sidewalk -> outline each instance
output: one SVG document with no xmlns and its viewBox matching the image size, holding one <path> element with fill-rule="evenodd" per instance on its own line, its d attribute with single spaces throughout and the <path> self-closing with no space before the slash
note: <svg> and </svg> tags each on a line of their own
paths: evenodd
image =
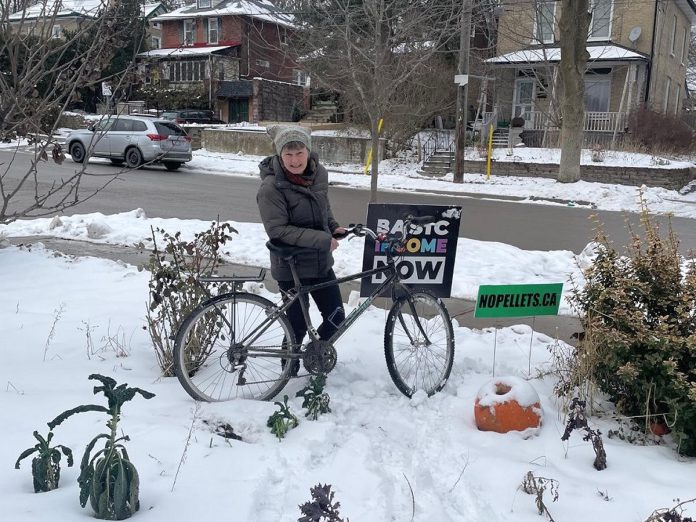
<svg viewBox="0 0 696 522">
<path fill-rule="evenodd" d="M 534 331 L 543 333 L 553 338 L 557 338 L 574 345 L 577 341 L 570 336 L 582 329 L 578 318 L 569 316 L 548 316 L 513 318 L 482 319 L 473 317 L 475 307 L 475 303 L 469 300 L 452 298 L 444 300 L 451 316 L 461 325 L 475 330 L 494 326 L 502 327 L 523 324 L 533 326 Z M 72 256 L 87 256 L 118 260 L 135 266 L 147 264 L 150 252 L 139 250 L 133 247 L 120 245 L 100 244 L 77 240 L 68 240 L 45 236 L 33 236 L 29 237 L 11 237 L 7 240 L 15 246 L 41 243 L 48 249 Z M 245 275 L 256 276 L 260 268 L 246 265 L 227 264 L 220 271 L 221 275 Z M 359 282 L 352 282 L 341 285 L 342 300 L 346 303 L 351 292 L 359 290 Z M 277 285 L 270 275 L 270 270 L 266 272 L 265 286 L 271 291 L 278 292 Z M 390 305 L 389 300 L 380 298 L 374 303 L 378 306 L 385 308 Z M 466 350 L 466 346 L 459 346 L 458 350 Z"/>
</svg>

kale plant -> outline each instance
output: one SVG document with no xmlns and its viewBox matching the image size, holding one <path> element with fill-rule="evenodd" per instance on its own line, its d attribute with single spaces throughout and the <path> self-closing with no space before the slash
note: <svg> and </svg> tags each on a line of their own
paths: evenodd
<svg viewBox="0 0 696 522">
<path fill-rule="evenodd" d="M 109 417 L 106 425 L 110 432 L 97 435 L 87 446 L 81 462 L 78 482 L 80 486 L 80 504 L 84 508 L 88 499 L 97 519 L 108 520 L 121 520 L 131 517 L 139 508 L 139 478 L 136 468 L 131 462 L 123 442 L 130 440 L 128 436 L 117 437 L 117 428 L 123 404 L 133 399 L 137 393 L 150 400 L 155 395 L 139 388 L 130 388 L 125 384 L 117 385 L 114 379 L 93 373 L 88 379 L 101 381 L 102 385 L 94 387 L 94 394 L 103 393 L 108 402 L 108 407 L 93 404 L 82 405 L 62 413 L 49 423 L 49 427 L 53 429 L 74 414 L 91 411 L 97 411 L 107 413 Z M 93 449 L 100 439 L 106 440 L 104 448 L 91 455 Z"/>
<path fill-rule="evenodd" d="M 73 457 L 71 449 L 62 445 L 57 445 L 51 448 L 50 443 L 53 437 L 53 431 L 49 432 L 46 438 L 42 437 L 36 430 L 32 433 L 38 442 L 35 446 L 26 450 L 20 454 L 15 464 L 15 469 L 20 469 L 20 461 L 34 453 L 38 454 L 32 461 L 32 473 L 34 489 L 35 492 L 47 492 L 55 489 L 59 486 L 61 451 L 67 458 L 67 462 L 69 467 L 73 465 Z"/>
</svg>

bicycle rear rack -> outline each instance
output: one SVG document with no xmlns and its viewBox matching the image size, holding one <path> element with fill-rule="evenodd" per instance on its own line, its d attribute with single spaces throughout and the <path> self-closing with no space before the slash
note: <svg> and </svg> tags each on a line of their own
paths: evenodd
<svg viewBox="0 0 696 522">
<path fill-rule="evenodd" d="M 266 272 L 266 268 L 260 268 L 258 275 L 254 276 L 236 276 L 238 275 L 226 276 L 212 275 L 199 277 L 198 281 L 202 283 L 215 283 L 230 282 L 234 283 L 253 282 L 262 282 L 265 278 Z"/>
</svg>

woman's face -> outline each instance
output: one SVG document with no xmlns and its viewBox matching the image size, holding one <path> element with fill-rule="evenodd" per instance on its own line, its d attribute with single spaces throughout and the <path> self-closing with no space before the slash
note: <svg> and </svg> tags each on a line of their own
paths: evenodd
<svg viewBox="0 0 696 522">
<path fill-rule="evenodd" d="M 309 155 L 309 150 L 305 147 L 294 149 L 285 148 L 282 149 L 281 158 L 283 165 L 290 173 L 299 175 L 303 174 L 307 166 Z"/>
</svg>

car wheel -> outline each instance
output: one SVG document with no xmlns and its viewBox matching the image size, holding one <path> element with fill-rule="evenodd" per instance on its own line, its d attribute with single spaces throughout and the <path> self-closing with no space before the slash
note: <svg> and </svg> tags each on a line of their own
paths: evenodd
<svg viewBox="0 0 696 522">
<path fill-rule="evenodd" d="M 125 160 L 115 159 L 110 159 L 111 163 L 114 165 L 119 166 L 123 165 L 124 161 Z"/>
<path fill-rule="evenodd" d="M 85 159 L 85 155 L 86 155 L 84 146 L 80 142 L 76 142 L 70 145 L 69 152 L 74 162 L 79 163 L 83 163 Z"/>
<path fill-rule="evenodd" d="M 136 147 L 132 147 L 126 151 L 125 158 L 126 165 L 130 168 L 135 169 L 141 166 L 143 162 L 143 158 L 141 152 Z"/>
<path fill-rule="evenodd" d="M 167 170 L 172 171 L 178 170 L 181 167 L 182 163 L 178 162 L 163 162 L 163 163 Z"/>
</svg>

